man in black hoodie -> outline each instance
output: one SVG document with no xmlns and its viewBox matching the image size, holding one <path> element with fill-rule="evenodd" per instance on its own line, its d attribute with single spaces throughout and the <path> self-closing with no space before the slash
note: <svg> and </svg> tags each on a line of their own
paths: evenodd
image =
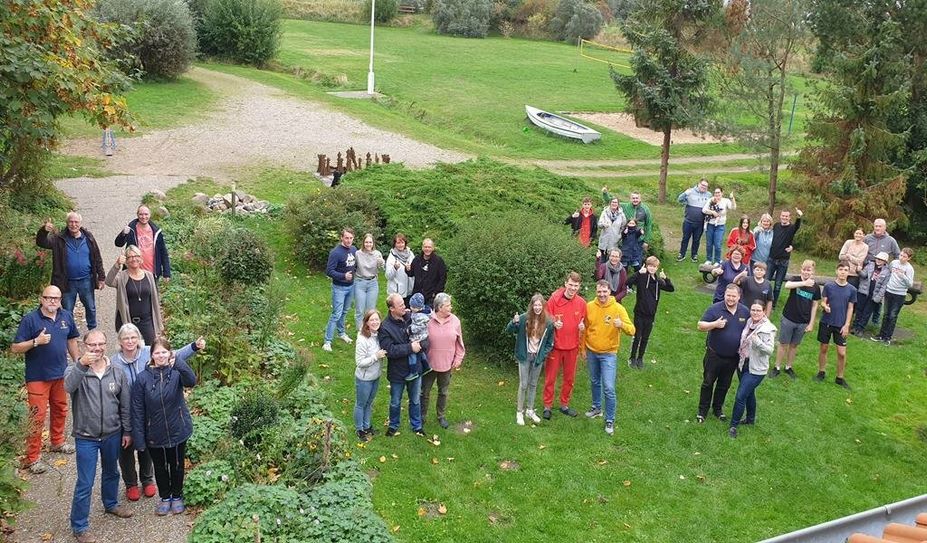
<svg viewBox="0 0 927 543">
<path fill-rule="evenodd" d="M 769 281 L 773 284 L 773 307 L 776 304 L 788 270 L 794 237 L 801 225 L 803 213 L 799 208 L 795 209 L 797 218 L 795 222 L 791 223 L 791 213 L 788 209 L 780 211 L 780 223 L 773 225 L 773 237 L 770 248 L 769 257 L 767 264 Z"/>
<path fill-rule="evenodd" d="M 447 268 L 441 257 L 434 252 L 434 243 L 430 238 L 423 239 L 421 257 L 413 260 L 412 265 L 412 273 L 414 277 L 414 285 L 412 294 L 417 293 L 422 293 L 428 306 L 432 306 L 435 295 L 445 291 L 447 276 Z"/>
</svg>

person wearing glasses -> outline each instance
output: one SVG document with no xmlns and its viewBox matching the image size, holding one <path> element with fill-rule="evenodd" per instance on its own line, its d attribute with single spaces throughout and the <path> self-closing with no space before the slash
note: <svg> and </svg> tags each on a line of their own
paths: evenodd
<svg viewBox="0 0 927 543">
<path fill-rule="evenodd" d="M 25 353 L 25 376 L 29 408 L 32 415 L 32 422 L 26 441 L 26 451 L 22 466 L 34 475 L 44 473 L 49 467 L 41 461 L 42 435 L 45 425 L 46 413 L 50 411 L 50 452 L 70 454 L 74 452 L 74 446 L 67 442 L 64 434 L 68 403 L 63 381 L 69 354 L 73 361 L 78 357 L 78 330 L 71 313 L 61 308 L 62 292 L 57 286 L 50 285 L 43 290 L 38 308 L 24 316 L 20 323 L 11 348 L 12 353 Z"/>
<path fill-rule="evenodd" d="M 132 323 L 139 329 L 146 344 L 151 346 L 157 337 L 163 333 L 163 322 L 157 285 L 154 275 L 142 267 L 142 251 L 134 245 L 129 245 L 123 254 L 119 255 L 115 263 L 106 276 L 105 285 L 116 288 L 116 331 L 118 332 L 124 323 Z M 126 269 L 122 269 L 124 264 Z"/>
</svg>

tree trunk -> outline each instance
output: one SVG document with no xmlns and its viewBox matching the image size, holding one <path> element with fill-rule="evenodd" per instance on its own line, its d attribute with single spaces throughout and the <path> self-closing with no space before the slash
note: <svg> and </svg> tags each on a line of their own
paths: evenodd
<svg viewBox="0 0 927 543">
<path fill-rule="evenodd" d="M 658 201 L 661 205 L 666 203 L 667 192 L 666 185 L 668 170 L 668 165 L 672 126 L 671 125 L 663 129 L 663 141 L 661 153 L 661 158 L 659 184 L 659 190 Z"/>
<path fill-rule="evenodd" d="M 770 165 L 768 195 L 768 212 L 773 216 L 776 203 L 776 197 L 781 147 L 781 134 L 783 114 L 783 105 L 786 92 L 786 77 L 787 57 L 779 66 L 779 79 L 778 86 L 770 95 L 770 124 L 769 128 L 770 156 Z"/>
</svg>

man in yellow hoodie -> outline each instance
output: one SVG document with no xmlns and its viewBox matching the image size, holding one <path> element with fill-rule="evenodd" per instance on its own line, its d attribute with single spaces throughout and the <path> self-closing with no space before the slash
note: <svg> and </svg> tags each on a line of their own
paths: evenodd
<svg viewBox="0 0 927 543">
<path fill-rule="evenodd" d="M 601 280 L 596 283 L 596 299 L 588 302 L 585 320 L 585 327 L 581 343 L 582 349 L 586 355 L 591 382 L 592 408 L 585 414 L 589 418 L 602 417 L 601 400 L 604 388 L 605 404 L 605 432 L 611 436 L 614 431 L 614 423 L 617 401 L 615 385 L 617 374 L 617 352 L 620 346 L 621 332 L 631 336 L 635 335 L 635 327 L 625 308 L 616 301 L 606 280 Z"/>
</svg>

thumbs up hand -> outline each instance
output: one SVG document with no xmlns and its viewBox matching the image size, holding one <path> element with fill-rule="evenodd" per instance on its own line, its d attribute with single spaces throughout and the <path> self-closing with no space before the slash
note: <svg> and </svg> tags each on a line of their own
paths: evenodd
<svg viewBox="0 0 927 543">
<path fill-rule="evenodd" d="M 35 341 L 36 345 L 46 345 L 50 343 L 51 339 L 51 335 L 47 333 L 46 328 L 43 327 L 42 331 L 36 336 Z"/>
</svg>

